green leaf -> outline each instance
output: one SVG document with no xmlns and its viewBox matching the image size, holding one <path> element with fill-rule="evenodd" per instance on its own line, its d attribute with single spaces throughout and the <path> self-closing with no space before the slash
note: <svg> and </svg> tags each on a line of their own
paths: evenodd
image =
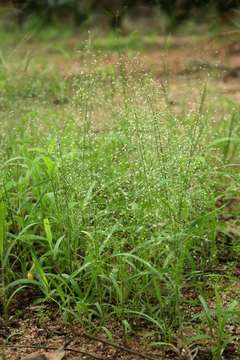
<svg viewBox="0 0 240 360">
<path fill-rule="evenodd" d="M 4 200 L 0 200 L 0 253 L 1 265 L 3 262 L 4 252 L 5 248 L 6 234 L 6 212 L 5 205 L 3 201 Z"/>
<path fill-rule="evenodd" d="M 48 156 L 44 156 L 43 159 L 44 162 L 47 168 L 47 172 L 50 177 L 53 176 L 53 175 L 55 171 L 55 164 L 53 160 Z"/>
<path fill-rule="evenodd" d="M 48 240 L 49 246 L 52 251 L 53 248 L 53 244 L 52 239 L 53 239 L 52 235 L 51 226 L 48 218 L 47 218 L 43 220 L 44 228 L 47 240 Z"/>
<path fill-rule="evenodd" d="M 235 144 L 239 144 L 240 143 L 240 139 L 237 137 L 224 137 L 217 139 L 210 143 L 208 147 L 214 147 L 220 145 L 226 145 L 226 143 L 230 142 Z"/>
<path fill-rule="evenodd" d="M 209 309 L 208 305 L 202 296 L 200 294 L 199 299 L 203 307 L 206 318 L 207 321 L 210 326 L 212 325 L 213 321 L 211 310 Z"/>
</svg>

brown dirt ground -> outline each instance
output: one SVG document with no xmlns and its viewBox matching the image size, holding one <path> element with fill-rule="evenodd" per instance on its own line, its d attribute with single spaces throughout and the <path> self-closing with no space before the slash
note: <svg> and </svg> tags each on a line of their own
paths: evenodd
<svg viewBox="0 0 240 360">
<path fill-rule="evenodd" d="M 177 87 L 177 92 L 179 92 L 179 87 L 184 86 L 184 82 L 201 80 L 205 77 L 210 79 L 219 94 L 229 97 L 238 102 L 240 101 L 240 41 L 232 41 L 230 37 L 224 38 L 192 41 L 194 40 L 187 39 L 183 42 L 180 38 L 175 40 L 176 45 L 169 49 L 153 48 L 147 49 L 137 52 L 133 52 L 122 54 L 115 52 L 111 52 L 107 55 L 97 57 L 97 66 L 94 60 L 91 66 L 89 61 L 84 62 L 82 58 L 64 59 L 60 56 L 54 54 L 50 56 L 50 60 L 55 67 L 61 72 L 67 76 L 76 75 L 83 71 L 89 71 L 89 67 L 100 68 L 111 66 L 118 65 L 120 61 L 126 61 L 129 67 L 133 69 L 152 74 L 157 80 L 167 79 L 172 88 Z M 209 77 L 214 71 L 215 77 Z"/>
<path fill-rule="evenodd" d="M 10 340 L 6 344 L 11 344 L 11 348 L 2 349 L 2 355 L 0 350 L 0 358 L 7 360 L 17 360 L 24 359 L 28 355 L 37 352 L 42 353 L 46 351 L 50 353 L 55 350 L 50 347 L 61 348 L 67 342 L 67 347 L 76 351 L 66 351 L 66 359 L 89 359 L 92 357 L 80 354 L 81 351 L 93 355 L 99 359 L 119 359 L 128 360 L 141 359 L 140 356 L 130 354 L 126 351 L 108 345 L 94 339 L 86 337 L 83 328 L 78 325 L 67 325 L 55 315 L 53 309 L 45 307 L 33 306 L 27 306 L 21 317 L 16 320 L 9 321 L 5 328 L 6 335 L 10 336 Z M 114 342 L 129 349 L 137 351 L 141 353 L 146 353 L 154 359 L 163 359 L 163 352 L 150 350 L 148 344 L 151 334 L 145 337 L 137 335 L 132 338 L 123 338 L 122 333 L 119 328 L 112 325 L 110 329 L 114 334 Z M 34 346 L 47 347 L 51 349 L 35 349 Z M 4 336 L 0 337 L 0 344 L 4 344 Z M 99 338 L 106 339 L 102 333 Z M 27 348 L 31 346 L 34 348 Z"/>
<path fill-rule="evenodd" d="M 89 54 L 85 55 L 77 50 L 75 52 L 76 43 L 75 39 L 69 40 L 68 46 L 73 50 L 71 55 L 66 56 L 66 52 L 62 54 L 50 46 L 39 46 L 31 43 L 24 47 L 23 51 L 26 52 L 26 48 L 34 56 L 41 56 L 41 59 L 45 59 L 45 65 L 49 65 L 67 77 L 80 74 L 82 73 L 119 65 L 120 62 L 126 62 L 128 67 L 135 72 L 138 71 L 152 74 L 154 78 L 160 81 L 166 78 L 173 89 L 177 86 L 176 97 L 179 93 L 179 86 L 184 88 L 184 83 L 188 83 L 192 81 L 196 85 L 197 81 L 201 82 L 203 78 L 208 79 L 216 90 L 217 94 L 225 96 L 235 101 L 240 102 L 240 40 L 230 32 L 217 37 L 193 40 L 191 37 L 172 39 L 173 44 L 169 49 L 165 49 L 158 44 L 164 41 L 160 38 L 156 45 L 137 51 L 132 50 L 123 52 L 108 51 L 103 54 L 99 52 L 90 55 L 93 57 L 89 61 Z"/>
</svg>

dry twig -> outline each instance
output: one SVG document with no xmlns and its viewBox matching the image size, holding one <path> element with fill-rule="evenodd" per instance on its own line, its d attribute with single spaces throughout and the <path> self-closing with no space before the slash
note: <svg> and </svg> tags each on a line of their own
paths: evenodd
<svg viewBox="0 0 240 360">
<path fill-rule="evenodd" d="M 135 355 L 144 359 L 151 360 L 156 360 L 156 358 L 149 355 L 126 347 L 100 338 L 95 336 L 84 333 L 83 332 L 83 336 L 89 339 L 100 342 L 102 343 L 113 347 L 128 353 L 131 354 Z"/>
<path fill-rule="evenodd" d="M 0 348 L 18 348 L 26 349 L 28 348 L 41 350 L 40 349 L 48 350 L 52 350 L 56 351 L 60 349 L 52 346 L 28 345 L 21 345 L 3 344 L 5 345 L 0 345 Z M 74 349 L 66 347 L 64 350 L 67 351 L 86 356 L 95 360 L 103 360 L 103 359 L 97 356 L 84 351 Z"/>
</svg>

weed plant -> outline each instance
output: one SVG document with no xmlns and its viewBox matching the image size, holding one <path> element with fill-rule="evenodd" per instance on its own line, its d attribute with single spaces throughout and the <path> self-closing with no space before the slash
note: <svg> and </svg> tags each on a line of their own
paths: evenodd
<svg viewBox="0 0 240 360">
<path fill-rule="evenodd" d="M 195 305 L 203 306 L 210 328 L 217 326 L 219 346 L 214 343 L 214 351 L 220 355 L 227 338 L 222 332 L 221 311 L 222 304 L 217 294 L 217 319 L 213 318 L 206 303 L 207 290 L 215 287 L 209 280 L 208 271 L 217 267 L 219 263 L 218 230 L 223 206 L 216 207 L 216 200 L 230 194 L 236 196 L 239 186 L 239 110 L 236 104 L 226 104 L 222 119 L 216 118 L 215 107 L 209 98 L 207 84 L 200 90 L 199 105 L 188 113 L 165 103 L 161 85 L 146 75 L 130 72 L 122 61 L 109 72 L 95 70 L 66 78 L 52 71 L 41 71 L 25 62 L 24 69 L 20 71 L 7 62 L 7 72 L 3 60 L 0 73 L 1 153 L 0 177 L 1 181 L 0 206 L 0 253 L 2 280 L 1 290 L 3 307 L 6 317 L 11 311 L 11 304 L 20 293 L 30 287 L 37 290 L 35 302 L 55 303 L 66 320 L 76 319 L 86 325 L 102 327 L 115 319 L 126 331 L 137 329 L 142 323 L 155 329 L 164 339 L 168 338 L 184 324 L 195 321 L 186 317 L 186 288 L 196 293 Z M 236 262 L 239 248 L 236 241 L 233 246 Z"/>
</svg>

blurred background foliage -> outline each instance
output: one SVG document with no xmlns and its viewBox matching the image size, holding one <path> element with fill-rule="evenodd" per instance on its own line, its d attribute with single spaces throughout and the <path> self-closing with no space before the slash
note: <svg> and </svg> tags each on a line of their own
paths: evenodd
<svg viewBox="0 0 240 360">
<path fill-rule="evenodd" d="M 30 18 L 37 18 L 44 22 L 44 24 L 64 19 L 64 21 L 78 25 L 104 25 L 114 29 L 120 29 L 127 28 L 127 22 L 138 20 L 142 18 L 161 23 L 161 28 L 171 30 L 175 28 L 186 20 L 190 19 L 200 23 L 204 21 L 213 20 L 208 17 L 215 17 L 221 22 L 231 22 L 239 11 L 240 5 L 240 0 L 10 0 L 1 2 L 11 10 L 11 18 L 22 27 Z"/>
</svg>

